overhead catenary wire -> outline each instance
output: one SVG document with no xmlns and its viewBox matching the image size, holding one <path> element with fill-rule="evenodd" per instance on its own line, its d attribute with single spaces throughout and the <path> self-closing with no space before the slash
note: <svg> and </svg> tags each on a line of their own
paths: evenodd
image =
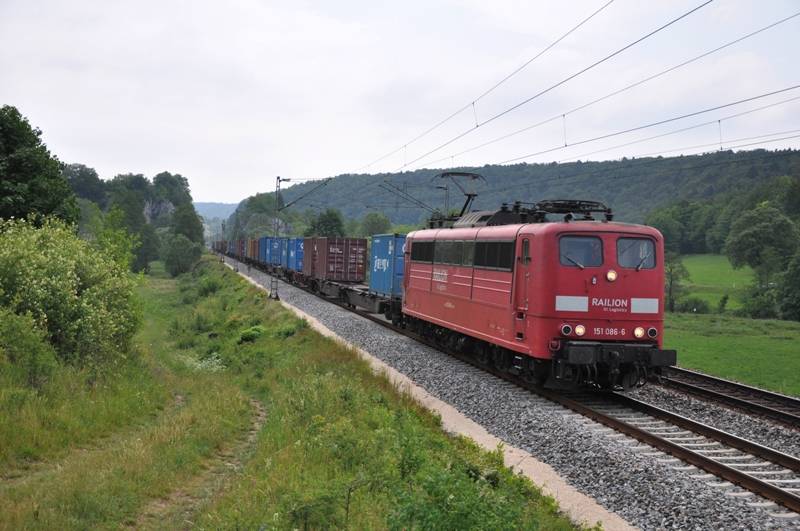
<svg viewBox="0 0 800 531">
<path fill-rule="evenodd" d="M 800 11 L 797 12 L 735 39 L 675 65 L 620 88 L 569 110 L 560 113 L 546 119 L 471 147 L 450 155 L 423 163 L 424 165 L 435 164 L 469 153 L 488 146 L 561 119 L 565 119 L 567 116 L 601 102 L 679 69 L 764 32 L 800 16 Z"/>
<path fill-rule="evenodd" d="M 571 147 L 618 136 L 629 133 L 646 129 L 684 119 L 748 102 L 753 101 L 800 88 L 800 84 L 781 89 L 716 106 L 649 123 L 630 128 L 585 139 L 571 143 L 565 146 L 561 145 L 516 157 L 501 162 L 498 164 L 507 164 L 520 161 L 532 157 L 565 149 Z"/>
<path fill-rule="evenodd" d="M 475 111 L 475 104 L 490 94 L 533 62 L 554 47 L 589 21 L 615 1 L 609 0 L 603 5 L 570 29 L 553 42 L 492 86 L 451 114 L 431 126 L 399 147 L 387 153 L 354 171 L 359 172 L 376 164 L 401 151 L 406 151 L 409 145 L 423 138 L 471 107 Z M 475 122 L 478 123 L 477 114 L 475 114 Z"/>
<path fill-rule="evenodd" d="M 459 134 L 409 162 L 405 163 L 395 171 L 398 172 L 420 160 L 464 137 L 483 126 L 496 120 L 514 111 L 547 93 L 611 59 L 696 12 L 715 0 L 706 0 L 706 1 L 675 18 L 624 46 L 561 80 L 554 84 L 490 117 L 477 125 Z"/>
<path fill-rule="evenodd" d="M 676 134 L 699 128 L 733 119 L 764 110 L 795 101 L 800 100 L 800 95 L 756 108 L 715 119 L 652 136 L 597 150 L 570 157 L 556 161 L 556 162 L 561 163 L 582 158 L 588 156 L 615 150 L 621 148 Z M 723 143 L 720 136 L 720 144 Z"/>
</svg>

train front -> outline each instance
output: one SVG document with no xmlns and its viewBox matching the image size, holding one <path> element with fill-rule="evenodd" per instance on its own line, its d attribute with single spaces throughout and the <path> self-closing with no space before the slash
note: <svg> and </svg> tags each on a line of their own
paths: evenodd
<svg viewBox="0 0 800 531">
<path fill-rule="evenodd" d="M 663 327 L 664 260 L 663 239 L 659 232 L 651 227 L 618 223 L 580 222 L 551 223 L 532 240 L 539 246 L 540 261 L 528 283 L 543 297 L 531 297 L 534 313 L 538 314 L 536 336 L 547 343 L 547 350 L 552 363 L 548 386 L 566 388 L 588 384 L 604 388 L 628 388 L 645 382 L 648 375 L 676 362 L 676 351 L 662 349 Z"/>
</svg>

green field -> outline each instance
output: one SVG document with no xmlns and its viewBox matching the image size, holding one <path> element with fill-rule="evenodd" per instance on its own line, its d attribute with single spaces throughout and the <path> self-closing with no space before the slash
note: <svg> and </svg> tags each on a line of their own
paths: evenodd
<svg viewBox="0 0 800 531">
<path fill-rule="evenodd" d="M 742 304 L 741 297 L 746 287 L 752 282 L 754 272 L 748 267 L 734 269 L 724 255 L 701 254 L 697 255 L 688 255 L 683 258 L 683 262 L 691 277 L 685 283 L 687 290 L 686 296 L 694 296 L 707 301 L 710 305 L 712 311 L 716 311 L 719 301 L 726 294 L 730 295 L 727 309 L 732 310 L 741 308 Z"/>
<path fill-rule="evenodd" d="M 800 323 L 776 320 L 758 320 L 719 315 L 667 314 L 665 329 L 665 347 L 676 349 L 678 353 L 678 365 L 782 393 L 800 396 Z"/>
</svg>

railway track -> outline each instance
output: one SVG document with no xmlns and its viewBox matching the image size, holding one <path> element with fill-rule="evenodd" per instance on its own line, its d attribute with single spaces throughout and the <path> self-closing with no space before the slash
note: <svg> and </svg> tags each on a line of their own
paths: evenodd
<svg viewBox="0 0 800 531">
<path fill-rule="evenodd" d="M 672 464 L 674 469 L 684 471 L 697 470 L 693 477 L 710 485 L 724 490 L 732 497 L 755 498 L 749 504 L 769 510 L 772 517 L 795 520 L 800 514 L 800 459 L 733 435 L 618 393 L 563 393 L 541 388 L 503 371 L 477 363 L 473 358 L 443 348 L 435 342 L 394 325 L 383 317 L 369 313 L 332 298 L 322 297 L 327 301 L 386 328 L 447 354 L 569 409 L 620 434 L 643 443 L 636 448 L 656 456 L 664 454 L 660 462 Z M 300 288 L 316 296 L 320 295 L 304 288 Z"/>
<path fill-rule="evenodd" d="M 690 394 L 720 403 L 774 420 L 793 428 L 800 430 L 800 399 L 787 396 L 685 369 L 670 367 L 661 378 L 661 384 Z"/>
</svg>

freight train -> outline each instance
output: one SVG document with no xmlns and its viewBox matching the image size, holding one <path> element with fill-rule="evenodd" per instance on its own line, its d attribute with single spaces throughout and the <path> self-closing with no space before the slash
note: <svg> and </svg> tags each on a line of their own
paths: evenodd
<svg viewBox="0 0 800 531">
<path fill-rule="evenodd" d="M 663 323 L 664 252 L 662 235 L 653 227 L 615 222 L 610 209 L 598 202 L 554 199 L 525 207 L 519 203 L 496 210 L 464 213 L 450 223 L 404 235 L 390 234 L 372 236 L 369 260 L 367 239 L 343 238 L 269 238 L 214 242 L 212 249 L 257 267 L 314 292 L 384 316 L 395 324 L 436 342 L 447 349 L 470 356 L 480 364 L 511 373 L 549 388 L 568 389 L 587 386 L 605 389 L 629 389 L 676 362 L 676 351 L 662 349 Z"/>
</svg>

